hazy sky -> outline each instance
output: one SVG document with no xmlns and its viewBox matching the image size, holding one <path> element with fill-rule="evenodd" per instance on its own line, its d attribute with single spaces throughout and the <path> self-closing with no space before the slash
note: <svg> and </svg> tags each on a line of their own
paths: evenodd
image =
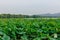
<svg viewBox="0 0 60 40">
<path fill-rule="evenodd" d="M 0 0 L 0 13 L 15 13 L 28 14 L 36 14 L 49 13 L 59 13 L 60 11 L 60 0 Z"/>
</svg>

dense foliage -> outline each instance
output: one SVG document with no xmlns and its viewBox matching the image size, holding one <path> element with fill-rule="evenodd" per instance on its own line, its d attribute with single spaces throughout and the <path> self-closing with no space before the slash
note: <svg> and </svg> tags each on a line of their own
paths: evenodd
<svg viewBox="0 0 60 40">
<path fill-rule="evenodd" d="M 24 18 L 12 18 L 8 19 L 7 18 L 3 19 L 0 19 L 0 40 L 60 40 L 60 19 L 37 19 L 39 18 L 35 19 L 30 18 L 32 19 Z M 55 34 L 57 35 L 54 35 Z"/>
</svg>

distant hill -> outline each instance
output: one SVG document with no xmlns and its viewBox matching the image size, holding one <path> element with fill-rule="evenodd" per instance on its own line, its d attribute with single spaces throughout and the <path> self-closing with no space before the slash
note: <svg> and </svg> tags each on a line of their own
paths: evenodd
<svg viewBox="0 0 60 40">
<path fill-rule="evenodd" d="M 51 16 L 60 17 L 60 13 L 56 13 L 52 14 L 49 13 L 45 14 L 40 14 L 40 16 Z"/>
</svg>

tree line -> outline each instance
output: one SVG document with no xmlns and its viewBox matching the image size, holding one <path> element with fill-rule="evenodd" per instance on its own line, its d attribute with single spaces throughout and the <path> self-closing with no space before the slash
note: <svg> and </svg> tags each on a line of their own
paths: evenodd
<svg viewBox="0 0 60 40">
<path fill-rule="evenodd" d="M 56 16 L 46 16 L 34 15 L 25 15 L 17 14 L 19 15 L 13 14 L 0 14 L 0 18 L 43 18 L 47 17 L 46 18 L 48 17 L 51 18 Z"/>
</svg>

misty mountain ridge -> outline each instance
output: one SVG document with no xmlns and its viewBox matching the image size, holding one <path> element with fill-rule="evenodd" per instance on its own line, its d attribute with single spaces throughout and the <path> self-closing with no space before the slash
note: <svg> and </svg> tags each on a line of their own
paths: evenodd
<svg viewBox="0 0 60 40">
<path fill-rule="evenodd" d="M 56 13 L 52 14 L 51 13 L 48 13 L 44 14 L 40 14 L 40 16 L 60 16 L 60 13 Z"/>
</svg>

